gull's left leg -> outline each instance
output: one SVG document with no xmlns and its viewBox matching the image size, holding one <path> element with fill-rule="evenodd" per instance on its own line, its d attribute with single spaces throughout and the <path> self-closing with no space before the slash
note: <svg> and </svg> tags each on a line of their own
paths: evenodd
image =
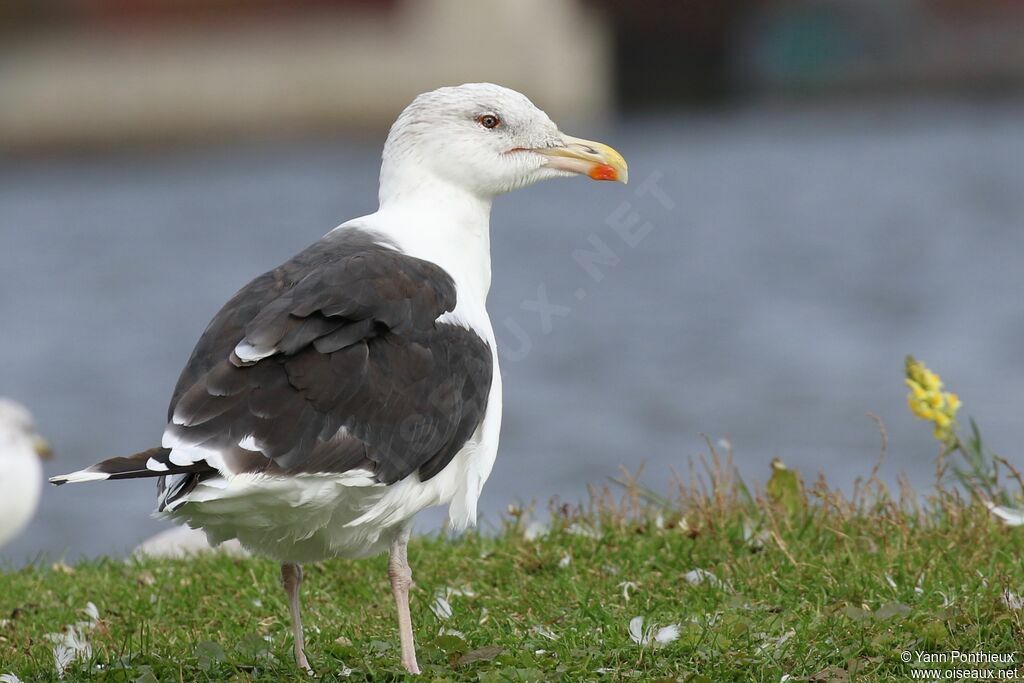
<svg viewBox="0 0 1024 683">
<path fill-rule="evenodd" d="M 407 557 L 407 546 L 411 530 L 411 524 L 405 523 L 391 546 L 388 571 L 397 608 L 401 651 L 401 664 L 409 673 L 416 674 L 420 673 L 416 659 L 414 639 L 409 604 L 409 590 L 412 585 L 412 574 Z"/>
<path fill-rule="evenodd" d="M 299 591 L 303 576 L 301 565 L 292 563 L 282 563 L 281 568 L 282 583 L 288 598 L 294 644 L 294 654 L 297 665 L 312 676 L 313 672 L 304 653 L 304 635 L 301 621 Z"/>
</svg>

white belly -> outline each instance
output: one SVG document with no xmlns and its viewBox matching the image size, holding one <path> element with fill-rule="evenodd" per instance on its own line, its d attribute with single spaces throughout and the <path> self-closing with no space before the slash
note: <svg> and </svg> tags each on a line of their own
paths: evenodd
<svg viewBox="0 0 1024 683">
<path fill-rule="evenodd" d="M 423 483 L 417 472 L 391 486 L 375 483 L 368 472 L 360 470 L 341 474 L 308 474 L 286 477 L 259 475 L 239 475 L 229 478 L 215 478 L 196 487 L 172 510 L 158 515 L 204 530 L 213 545 L 234 538 L 250 551 L 282 561 L 305 563 L 336 557 L 353 558 L 366 557 L 386 550 L 404 523 L 426 507 L 449 504 L 449 524 L 456 530 L 475 524 L 478 497 L 495 459 L 501 411 L 501 378 L 496 371 L 484 420 L 470 441 L 439 474 Z"/>
</svg>

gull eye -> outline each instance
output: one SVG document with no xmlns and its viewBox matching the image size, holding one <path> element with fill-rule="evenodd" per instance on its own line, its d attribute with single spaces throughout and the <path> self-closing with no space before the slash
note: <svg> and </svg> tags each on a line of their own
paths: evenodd
<svg viewBox="0 0 1024 683">
<path fill-rule="evenodd" d="M 480 116 L 479 116 L 477 120 L 480 125 L 488 129 L 494 129 L 500 124 L 500 120 L 495 114 L 485 114 Z"/>
</svg>

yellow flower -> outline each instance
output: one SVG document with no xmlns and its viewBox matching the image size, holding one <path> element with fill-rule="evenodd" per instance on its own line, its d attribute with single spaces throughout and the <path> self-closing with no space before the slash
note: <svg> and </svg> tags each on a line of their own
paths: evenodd
<svg viewBox="0 0 1024 683">
<path fill-rule="evenodd" d="M 910 391 L 907 397 L 908 407 L 914 415 L 935 425 L 933 434 L 936 439 L 944 443 L 948 442 L 954 437 L 956 426 L 956 414 L 962 403 L 956 394 L 942 391 L 944 385 L 939 376 L 910 355 L 906 360 L 906 383 Z"/>
<path fill-rule="evenodd" d="M 917 400 L 912 396 L 908 396 L 908 405 L 911 411 L 915 416 L 928 421 L 932 421 L 934 418 L 934 411 L 929 407 L 925 401 Z"/>
<path fill-rule="evenodd" d="M 928 393 L 921 385 L 910 379 L 906 379 L 905 381 L 911 391 L 911 396 L 907 398 L 913 400 L 922 400 L 927 397 Z"/>
</svg>

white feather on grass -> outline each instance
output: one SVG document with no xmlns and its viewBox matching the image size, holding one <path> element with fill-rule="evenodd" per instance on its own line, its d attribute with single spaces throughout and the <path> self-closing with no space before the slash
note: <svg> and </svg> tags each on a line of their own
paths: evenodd
<svg viewBox="0 0 1024 683">
<path fill-rule="evenodd" d="M 990 501 L 985 501 L 985 505 L 993 515 L 1000 519 L 1009 526 L 1019 526 L 1024 525 L 1024 510 L 997 505 Z"/>
<path fill-rule="evenodd" d="M 666 645 L 678 639 L 680 628 L 679 624 L 672 624 L 659 628 L 652 624 L 645 629 L 644 624 L 645 619 L 642 615 L 632 618 L 629 624 L 629 632 L 631 640 L 641 647 L 645 647 L 650 645 L 661 646 Z"/>
<path fill-rule="evenodd" d="M 99 610 L 91 600 L 82 611 L 89 619 L 67 625 L 58 633 L 49 633 L 43 636 L 54 644 L 53 651 L 54 663 L 58 678 L 63 679 L 66 671 L 71 664 L 78 660 L 88 660 L 92 655 L 92 648 L 90 640 L 90 633 L 96 626 L 100 618 Z"/>
</svg>

